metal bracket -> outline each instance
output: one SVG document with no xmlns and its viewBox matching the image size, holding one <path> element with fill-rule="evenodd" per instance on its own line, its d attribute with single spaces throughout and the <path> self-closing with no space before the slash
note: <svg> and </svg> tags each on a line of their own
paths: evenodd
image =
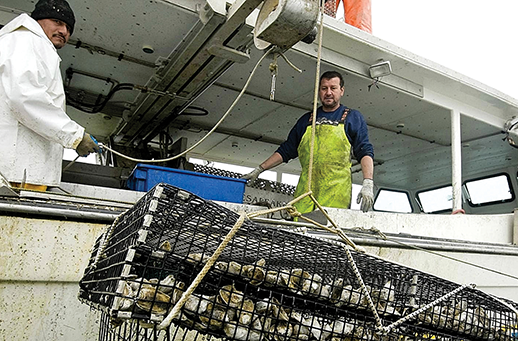
<svg viewBox="0 0 518 341">
<path fill-rule="evenodd" d="M 220 45 L 213 45 L 206 49 L 211 55 L 230 60 L 230 61 L 243 64 L 247 62 L 250 58 L 249 54 L 227 47 Z"/>
</svg>

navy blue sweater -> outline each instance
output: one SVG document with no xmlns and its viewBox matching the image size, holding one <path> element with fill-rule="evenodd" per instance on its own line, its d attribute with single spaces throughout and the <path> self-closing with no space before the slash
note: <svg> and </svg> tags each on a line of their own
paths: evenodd
<svg viewBox="0 0 518 341">
<path fill-rule="evenodd" d="M 370 156 L 374 159 L 374 152 L 372 144 L 369 142 L 367 125 L 361 113 L 357 110 L 351 109 L 345 120 L 344 125 L 345 132 L 353 151 L 353 155 L 359 163 L 364 156 Z M 309 120 L 311 113 L 306 113 L 300 118 L 290 132 L 286 141 L 282 143 L 276 151 L 282 156 L 284 163 L 290 160 L 298 157 L 298 146 L 307 128 L 311 123 Z M 341 105 L 338 109 L 332 112 L 324 112 L 320 106 L 317 111 L 317 123 L 323 119 L 338 124 L 342 117 L 344 111 L 346 107 Z"/>
</svg>

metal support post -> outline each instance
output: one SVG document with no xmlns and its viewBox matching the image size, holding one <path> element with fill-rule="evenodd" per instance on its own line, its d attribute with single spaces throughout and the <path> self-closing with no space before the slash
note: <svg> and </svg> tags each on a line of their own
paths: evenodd
<svg viewBox="0 0 518 341">
<path fill-rule="evenodd" d="M 461 188 L 462 184 L 462 169 L 461 164 L 462 160 L 461 155 L 461 115 L 459 111 L 454 108 L 451 112 L 451 141 L 452 163 L 452 171 L 453 205 L 452 209 L 453 211 L 462 209 L 462 192 Z"/>
</svg>

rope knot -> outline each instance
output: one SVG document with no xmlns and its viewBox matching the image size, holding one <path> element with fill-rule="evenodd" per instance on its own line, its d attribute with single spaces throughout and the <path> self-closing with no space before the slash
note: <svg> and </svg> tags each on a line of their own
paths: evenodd
<svg viewBox="0 0 518 341">
<path fill-rule="evenodd" d="M 291 216 L 295 218 L 296 217 L 301 217 L 302 215 L 295 207 L 290 205 L 291 206 L 287 206 L 286 209 L 287 211 L 290 215 Z"/>
</svg>

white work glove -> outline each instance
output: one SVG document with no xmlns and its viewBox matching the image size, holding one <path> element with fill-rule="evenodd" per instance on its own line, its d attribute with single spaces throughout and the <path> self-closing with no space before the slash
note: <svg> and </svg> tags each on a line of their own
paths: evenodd
<svg viewBox="0 0 518 341">
<path fill-rule="evenodd" d="M 357 204 L 361 204 L 361 209 L 364 213 L 372 209 L 373 205 L 374 197 L 374 184 L 372 179 L 364 179 L 363 182 L 362 188 L 358 195 L 357 200 Z"/>
<path fill-rule="evenodd" d="M 97 152 L 101 151 L 97 141 L 94 137 L 89 134 L 85 132 L 83 138 L 79 144 L 76 149 L 76 151 L 79 155 L 84 157 L 91 153 Z"/>
<path fill-rule="evenodd" d="M 250 185 L 253 185 L 257 179 L 260 174 L 264 171 L 264 167 L 263 169 L 260 165 L 257 167 L 251 172 L 243 176 L 242 175 L 242 179 L 246 179 Z"/>
</svg>

